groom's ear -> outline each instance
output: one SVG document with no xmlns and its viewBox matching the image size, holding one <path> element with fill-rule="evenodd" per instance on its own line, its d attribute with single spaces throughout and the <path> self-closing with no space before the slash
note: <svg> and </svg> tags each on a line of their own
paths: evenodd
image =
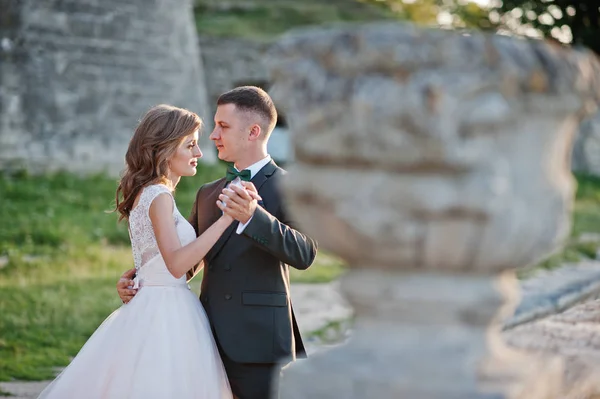
<svg viewBox="0 0 600 399">
<path fill-rule="evenodd" d="M 258 140 L 260 136 L 262 128 L 257 124 L 255 124 L 251 126 L 249 134 L 249 140 L 252 141 Z"/>
</svg>

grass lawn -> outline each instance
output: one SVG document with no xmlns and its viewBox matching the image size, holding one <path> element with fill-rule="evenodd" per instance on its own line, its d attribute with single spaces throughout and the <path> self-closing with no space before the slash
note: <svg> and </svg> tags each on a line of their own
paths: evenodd
<svg viewBox="0 0 600 399">
<path fill-rule="evenodd" d="M 561 251 L 550 257 L 541 263 L 539 267 L 551 269 L 570 262 L 575 262 L 587 259 L 594 259 L 596 255 L 596 251 L 600 248 L 600 178 L 593 176 L 580 174 L 576 174 L 578 185 L 573 215 L 573 222 L 571 234 Z"/>
<path fill-rule="evenodd" d="M 327 1 L 313 0 L 296 1 L 292 0 L 239 0 L 231 1 L 224 5 L 212 0 L 196 0 L 196 5 L 194 11 L 197 29 L 200 35 L 219 37 L 239 37 L 250 39 L 267 41 L 292 28 L 336 23 L 363 22 L 386 19 L 390 19 L 394 16 L 383 7 L 379 7 L 354 0 L 331 0 Z"/>
<path fill-rule="evenodd" d="M 113 203 L 116 180 L 99 175 L 83 179 L 70 174 L 35 177 L 24 174 L 9 176 L 0 174 L 0 382 L 13 379 L 36 380 L 53 377 L 56 366 L 65 366 L 101 321 L 121 305 L 114 289 L 118 276 L 133 264 L 126 224 L 116 224 L 116 213 L 107 213 Z M 203 183 L 223 176 L 224 168 L 200 166 L 197 177 L 182 179 L 176 194 L 178 205 L 184 216 L 191 209 L 197 188 Z M 292 281 L 311 282 L 329 281 L 344 272 L 340 260 L 326 254 L 320 254 L 315 265 L 305 272 L 292 272 Z M 200 280 L 195 278 L 191 285 L 193 290 L 198 292 Z"/>
<path fill-rule="evenodd" d="M 79 178 L 71 174 L 60 174 L 38 177 L 21 174 L 0 177 L 0 382 L 13 379 L 34 380 L 53 378 L 56 367 L 65 366 L 104 318 L 120 305 L 115 289 L 116 281 L 121 272 L 133 265 L 126 225 L 116 223 L 116 214 L 105 212 L 111 208 L 116 181 L 102 176 Z M 541 267 L 554 267 L 564 262 L 594 257 L 596 250 L 600 245 L 600 178 L 578 176 L 579 185 L 574 216 L 573 234 L 563 251 L 542 263 Z M 320 252 L 316 264 L 307 271 L 301 272 L 291 269 L 292 282 L 326 282 L 338 277 L 345 268 L 338 258 Z M 222 175 L 223 167 L 203 167 L 197 177 L 182 179 L 176 195 L 180 210 L 185 214 L 191 209 L 196 189 L 204 182 L 216 179 Z M 582 242 L 578 237 L 583 233 L 595 233 L 599 235 Z M 194 280 L 191 285 L 194 291 L 198 292 L 199 280 Z"/>
</svg>

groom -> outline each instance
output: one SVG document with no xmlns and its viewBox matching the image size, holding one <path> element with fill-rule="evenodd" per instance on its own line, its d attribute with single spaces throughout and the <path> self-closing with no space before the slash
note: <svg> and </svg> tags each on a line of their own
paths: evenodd
<svg viewBox="0 0 600 399">
<path fill-rule="evenodd" d="M 234 395 L 240 399 L 264 399 L 277 396 L 282 360 L 306 356 L 290 300 L 289 266 L 303 271 L 313 263 L 317 249 L 316 242 L 294 228 L 281 197 L 280 181 L 286 173 L 273 162 L 267 152 L 267 142 L 277 120 L 277 112 L 269 95 L 261 89 L 253 86 L 243 86 L 222 94 L 218 99 L 214 130 L 210 136 L 218 151 L 219 158 L 236 166 L 228 168 L 226 177 L 203 186 L 198 191 L 190 220 L 199 236 L 221 215 L 217 200 L 225 204 L 224 210 L 236 220 L 225 232 L 205 257 L 200 299 L 207 313 Z M 117 285 L 120 298 L 127 303 L 135 293 L 127 288 L 132 274 L 126 272 Z M 240 181 L 250 181 L 256 188 L 262 200 L 258 202 L 252 198 L 236 183 Z M 202 264 L 187 274 L 190 278 Z"/>
</svg>

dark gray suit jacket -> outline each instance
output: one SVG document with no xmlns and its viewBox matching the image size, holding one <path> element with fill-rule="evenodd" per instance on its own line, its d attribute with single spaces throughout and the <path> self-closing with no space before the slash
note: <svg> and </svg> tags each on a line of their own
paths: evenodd
<svg viewBox="0 0 600 399">
<path fill-rule="evenodd" d="M 317 243 L 294 228 L 285 209 L 279 189 L 279 181 L 286 172 L 271 161 L 258 172 L 252 180 L 262 198 L 252 219 L 242 234 L 235 233 L 238 223 L 234 222 L 224 233 L 204 259 L 204 271 L 200 299 L 206 311 L 216 337 L 226 355 L 237 363 L 274 363 L 286 358 L 306 357 L 305 351 L 292 308 L 290 297 L 289 266 L 303 270 L 308 268 L 316 257 Z M 199 236 L 223 214 L 216 205 L 217 198 L 227 183 L 224 178 L 202 186 L 198 192 L 190 220 Z"/>
</svg>

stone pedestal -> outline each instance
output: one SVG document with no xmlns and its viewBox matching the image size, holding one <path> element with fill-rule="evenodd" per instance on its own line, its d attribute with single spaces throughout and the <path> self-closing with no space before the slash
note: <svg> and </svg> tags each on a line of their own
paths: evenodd
<svg viewBox="0 0 600 399">
<path fill-rule="evenodd" d="M 348 344 L 297 363 L 285 371 L 282 384 L 282 398 L 457 398 L 556 398 L 561 385 L 561 362 L 556 358 L 539 359 L 507 348 L 500 337 L 500 319 L 512 313 L 517 298 L 514 268 L 529 265 L 556 248 L 568 232 L 574 185 L 570 172 L 570 159 L 573 137 L 582 116 L 594 110 L 600 87 L 600 67 L 591 55 L 557 48 L 540 42 L 474 33 L 467 35 L 437 30 L 422 30 L 409 25 L 388 24 L 297 32 L 284 37 L 272 50 L 273 98 L 287 115 L 293 139 L 297 164 L 291 168 L 286 189 L 290 207 L 304 228 L 324 247 L 343 257 L 352 268 L 341 284 L 356 313 L 355 333 Z"/>
</svg>

